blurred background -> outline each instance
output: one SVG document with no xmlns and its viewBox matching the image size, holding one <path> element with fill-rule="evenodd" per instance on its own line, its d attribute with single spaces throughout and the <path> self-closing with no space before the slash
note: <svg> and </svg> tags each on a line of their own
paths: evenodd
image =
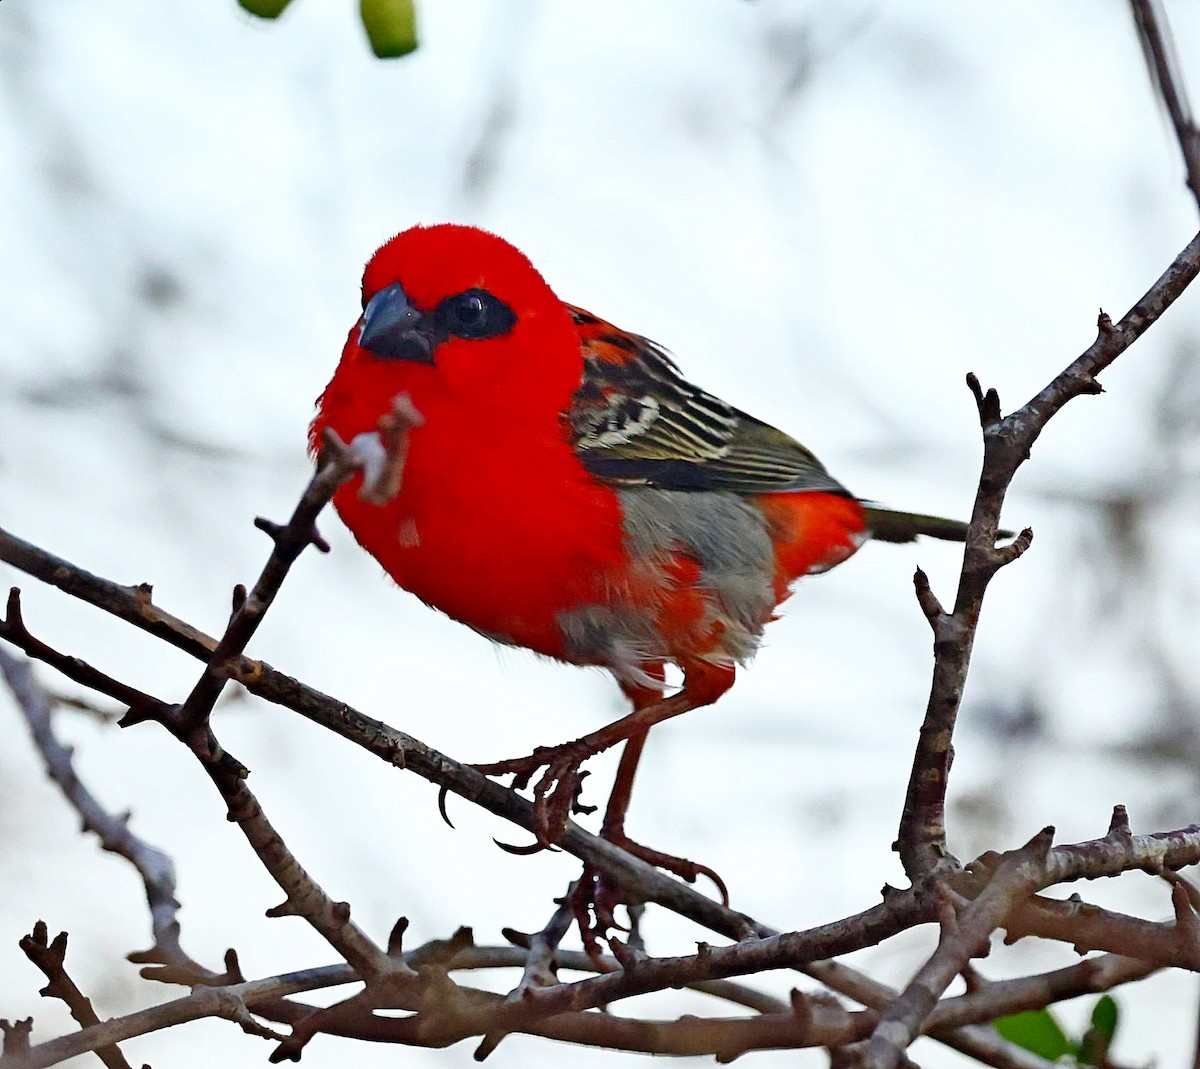
<svg viewBox="0 0 1200 1069">
<path fill-rule="evenodd" d="M 253 581 L 269 549 L 252 518 L 285 519 L 309 475 L 305 427 L 357 313 L 360 267 L 383 240 L 417 222 L 460 221 L 495 229 L 526 251 L 561 296 L 670 347 L 690 379 L 799 437 L 856 493 L 900 507 L 967 516 L 981 456 L 977 417 L 962 378 L 972 370 L 1014 408 L 1091 342 L 1100 305 L 1116 318 L 1147 288 L 1197 229 L 1174 138 L 1151 90 L 1126 5 L 1082 0 L 997 5 L 920 2 L 425 0 L 419 51 L 399 61 L 374 59 L 350 2 L 298 0 L 277 23 L 258 22 L 227 0 L 164 5 L 153 0 L 8 0 L 0 23 L 0 526 L 120 582 L 153 581 L 158 603 L 211 632 L 223 626 L 233 583 Z M 1192 291 L 1103 378 L 1107 394 L 1074 402 L 1051 424 L 1013 488 L 1004 522 L 1036 529 L 1034 549 L 995 581 L 985 607 L 951 778 L 951 846 L 960 857 L 1017 845 L 1051 822 L 1064 842 L 1103 835 L 1113 803 L 1128 804 L 1135 832 L 1196 821 L 1200 765 L 1197 470 L 1200 465 L 1200 295 Z M 713 865 L 728 881 L 734 906 L 776 926 L 798 929 L 868 907 L 903 874 L 891 851 L 930 675 L 930 636 L 910 588 L 918 562 L 949 602 L 960 552 L 931 544 L 868 547 L 845 567 L 803 583 L 754 664 L 720 704 L 654 731 L 628 823 L 635 838 Z M 222 707 L 216 728 L 296 855 L 377 939 L 404 913 L 413 944 L 471 924 L 480 943 L 500 942 L 499 928 L 540 929 L 578 865 L 564 854 L 510 857 L 491 844 L 522 834 L 451 799 L 452 831 L 438 819 L 432 786 L 394 771 L 286 711 L 246 699 Z M 334 553 L 303 557 L 250 652 L 461 760 L 491 761 L 580 735 L 619 714 L 618 692 L 606 676 L 497 648 L 394 588 L 330 513 L 323 526 Z M 35 1042 L 72 1027 L 15 945 L 37 918 L 71 933 L 70 970 L 106 1017 L 173 996 L 141 980 L 122 956 L 150 942 L 140 886 L 124 861 L 100 853 L 45 777 L 9 695 L 0 697 L 0 1016 L 36 1016 Z M 80 773 L 112 810 L 133 809 L 133 828 L 177 859 L 184 947 L 211 966 L 233 945 L 251 978 L 333 960 L 301 920 L 262 918 L 279 897 L 186 751 L 151 724 L 125 731 L 64 711 Z M 167 699 L 187 694 L 198 667 L 180 654 L 1 565 L 0 582 L 23 586 L 28 624 L 44 639 Z M 1168 973 L 1121 992 L 1117 1057 L 1165 1067 L 1189 1065 L 1196 1032 L 1196 978 Z M 270 1048 L 223 1022 L 200 1022 L 127 1044 L 129 1059 L 166 1065 L 259 1064 Z M 306 1066 L 471 1065 L 471 1043 L 443 1052 L 395 1051 L 320 1036 L 304 1053 Z M 494 1066 L 633 1065 L 633 1057 L 510 1037 L 490 1059 Z M 1137 874 L 1080 890 L 1087 899 L 1157 919 L 1170 912 L 1167 886 Z M 936 938 L 920 930 L 853 959 L 878 979 L 903 985 Z M 992 977 L 1072 963 L 1070 948 L 1015 946 L 979 964 Z M 652 953 L 687 952 L 705 933 L 651 909 L 644 930 Z M 1200 85 L 1200 8 L 1169 5 L 1185 73 Z M 641 1007 L 664 1016 L 713 1010 L 700 996 L 671 993 Z M 963 1065 L 945 1049 L 919 1041 L 912 1053 L 923 1065 Z M 781 973 L 760 982 L 783 993 L 798 979 Z M 614 763 L 595 762 L 594 801 Z M 1093 999 L 1060 1011 L 1077 1026 Z"/>
</svg>

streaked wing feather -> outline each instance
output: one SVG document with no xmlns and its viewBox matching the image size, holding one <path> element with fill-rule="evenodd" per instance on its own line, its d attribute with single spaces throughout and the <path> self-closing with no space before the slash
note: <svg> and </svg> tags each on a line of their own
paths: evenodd
<svg viewBox="0 0 1200 1069">
<path fill-rule="evenodd" d="M 684 380 L 666 351 L 646 338 L 626 333 L 580 309 L 572 308 L 584 356 L 584 379 L 574 398 L 569 422 L 574 445 L 583 465 L 597 477 L 621 486 L 641 485 L 680 490 L 725 490 L 743 494 L 806 490 L 848 494 L 811 452 L 789 436 Z"/>
</svg>

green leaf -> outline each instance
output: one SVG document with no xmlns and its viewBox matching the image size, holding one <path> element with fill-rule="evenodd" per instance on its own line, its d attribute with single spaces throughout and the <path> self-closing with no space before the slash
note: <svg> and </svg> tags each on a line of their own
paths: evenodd
<svg viewBox="0 0 1200 1069">
<path fill-rule="evenodd" d="M 1115 1035 L 1119 1018 L 1119 1010 L 1117 1002 L 1109 995 L 1105 994 L 1097 1001 L 1091 1016 L 1091 1024 L 1094 1029 L 1111 1043 Z"/>
<path fill-rule="evenodd" d="M 1106 995 L 1098 999 L 1091 1016 L 1091 1026 L 1083 1036 L 1079 1047 L 1078 1060 L 1081 1065 L 1100 1066 L 1106 1064 L 1119 1016 L 1117 1004 L 1110 996 Z"/>
<path fill-rule="evenodd" d="M 418 47 L 417 20 L 414 0 L 361 0 L 360 5 L 361 18 L 373 51 L 379 58 L 393 58 L 409 54 Z"/>
<path fill-rule="evenodd" d="M 238 0 L 241 7 L 248 12 L 258 17 L 266 19 L 276 19 L 289 4 L 291 0 Z"/>
<path fill-rule="evenodd" d="M 1075 1048 L 1070 1042 L 1056 1020 L 1048 1010 L 1043 1009 L 1024 1012 L 997 1019 L 993 1025 L 1002 1037 L 1030 1052 L 1046 1059 L 1054 1060 L 1074 1053 Z"/>
</svg>

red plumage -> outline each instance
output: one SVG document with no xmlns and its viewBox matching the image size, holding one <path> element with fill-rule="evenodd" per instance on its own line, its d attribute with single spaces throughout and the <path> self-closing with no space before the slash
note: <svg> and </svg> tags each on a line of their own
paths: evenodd
<svg viewBox="0 0 1200 1069">
<path fill-rule="evenodd" d="M 357 499 L 357 481 L 341 490 L 334 503 L 350 529 L 399 584 L 450 616 L 498 639 L 571 661 L 587 659 L 567 651 L 556 618 L 565 610 L 625 598 L 664 629 L 663 646 L 679 659 L 711 653 L 717 641 L 697 631 L 707 593 L 686 545 L 669 564 L 670 586 L 631 574 L 618 490 L 587 471 L 572 445 L 565 416 L 583 379 L 585 345 L 598 360 L 617 366 L 637 360 L 641 341 L 591 317 L 578 326 L 527 258 L 496 236 L 468 227 L 440 226 L 408 230 L 379 249 L 364 274 L 364 304 L 384 287 L 400 283 L 414 308 L 434 309 L 443 298 L 474 288 L 489 290 L 514 310 L 518 322 L 503 336 L 478 340 L 449 338 L 439 345 L 435 364 L 380 359 L 358 344 L 361 322 L 351 330 L 337 372 L 323 395 L 312 428 L 313 447 L 327 426 L 347 440 L 374 429 L 395 395 L 407 392 L 425 422 L 412 430 L 401 492 L 382 508 Z M 852 552 L 863 526 L 862 509 L 851 497 L 818 492 L 793 492 L 748 498 L 769 517 L 771 536 L 779 551 L 769 579 L 777 601 L 799 575 Z M 619 350 L 605 338 L 628 338 L 635 348 Z"/>
<path fill-rule="evenodd" d="M 713 701 L 732 684 L 735 665 L 752 655 L 764 627 L 796 578 L 845 561 L 871 533 L 898 542 L 922 533 L 961 539 L 964 528 L 954 522 L 864 507 L 797 441 L 685 381 L 662 348 L 559 300 L 527 258 L 505 240 L 475 228 L 446 225 L 408 229 L 376 251 L 363 274 L 363 316 L 352 329 L 310 431 L 314 451 L 327 427 L 347 440 L 373 432 L 397 395 L 406 394 L 423 420 L 409 429 L 401 489 L 383 506 L 359 499 L 359 478 L 339 490 L 334 505 L 357 538 L 404 589 L 490 637 L 575 663 L 606 665 L 635 700 L 635 714 L 566 746 L 485 769 L 525 777 L 540 766 L 548 769 L 535 790 L 541 809 L 540 840 L 552 841 L 573 797 L 581 760 L 627 738 L 626 793 L 644 732 L 655 722 Z M 679 664 L 686 678 L 681 693 L 661 698 L 662 667 Z M 642 855 L 694 878 L 696 866 L 637 847 Z M 619 828 L 624 802 L 604 831 L 628 845 Z"/>
</svg>

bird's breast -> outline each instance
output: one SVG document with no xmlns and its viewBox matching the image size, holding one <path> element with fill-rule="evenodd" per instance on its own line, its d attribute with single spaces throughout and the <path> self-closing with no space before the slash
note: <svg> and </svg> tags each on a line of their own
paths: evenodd
<svg viewBox="0 0 1200 1069">
<path fill-rule="evenodd" d="M 863 527 L 861 506 L 851 499 L 823 493 L 782 493 L 750 498 L 724 491 L 676 491 L 639 487 L 616 489 L 585 471 L 558 423 L 539 427 L 526 421 L 482 423 L 437 412 L 412 432 L 400 493 L 381 508 L 357 499 L 357 480 L 341 489 L 334 502 L 350 529 L 400 585 L 441 611 L 496 640 L 569 661 L 610 667 L 620 678 L 638 683 L 648 665 L 701 659 L 726 664 L 744 661 L 754 653 L 765 625 L 797 576 L 835 563 L 856 550 Z"/>
<path fill-rule="evenodd" d="M 359 540 L 401 586 L 452 617 L 498 640 L 559 658 L 566 655 L 558 619 L 563 611 L 605 599 L 613 577 L 622 574 L 626 559 L 621 508 L 616 492 L 599 484 L 583 470 L 557 424 L 536 435 L 517 425 L 484 436 L 477 427 L 455 429 L 428 419 L 425 425 L 412 431 L 401 491 L 389 504 L 378 508 L 357 499 L 357 480 L 345 487 L 334 500 L 340 514 Z"/>
</svg>

